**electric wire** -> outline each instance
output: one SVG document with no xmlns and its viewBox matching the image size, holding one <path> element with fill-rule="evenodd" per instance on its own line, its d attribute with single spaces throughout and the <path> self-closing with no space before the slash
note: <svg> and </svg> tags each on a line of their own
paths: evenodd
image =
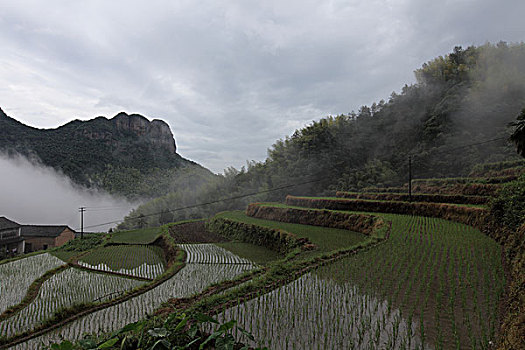
<svg viewBox="0 0 525 350">
<path fill-rule="evenodd" d="M 266 193 L 273 192 L 285 189 L 318 182 L 324 181 L 325 177 L 321 179 L 313 180 L 294 184 L 290 184 L 274 188 L 226 198 L 213 201 L 196 204 L 163 211 L 140 216 L 141 217 L 129 218 L 128 216 L 128 220 L 136 220 L 163 214 L 168 212 L 171 213 L 183 210 L 195 208 L 213 204 L 221 202 L 230 201 Z M 469 144 L 463 145 L 446 150 L 431 152 L 432 154 L 449 153 L 462 149 L 474 146 L 481 145 L 500 140 L 508 139 L 506 136 Z M 85 229 L 89 229 L 119 223 L 123 220 L 116 220 L 114 221 L 83 227 Z M 320 175 L 320 174 L 311 175 L 311 177 Z M 407 155 L 411 156 L 414 154 L 407 153 Z"/>
<path fill-rule="evenodd" d="M 136 220 L 144 218 L 159 215 L 168 212 L 175 212 L 183 210 L 195 208 L 213 204 L 221 202 L 230 201 L 257 195 L 276 191 L 308 184 L 324 181 L 326 179 L 318 179 L 294 184 L 290 184 L 270 189 L 245 194 L 201 203 L 196 204 L 167 210 L 160 212 L 153 213 L 134 218 L 128 218 L 128 220 Z M 113 221 L 99 224 L 96 225 L 84 226 L 84 229 L 96 228 L 97 227 L 109 225 L 122 222 L 122 220 Z"/>
</svg>

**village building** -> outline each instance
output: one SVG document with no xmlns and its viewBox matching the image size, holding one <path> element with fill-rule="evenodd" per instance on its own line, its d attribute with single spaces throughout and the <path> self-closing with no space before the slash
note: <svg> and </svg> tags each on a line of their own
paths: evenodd
<svg viewBox="0 0 525 350">
<path fill-rule="evenodd" d="M 39 250 L 44 250 L 60 246 L 64 244 L 75 237 L 75 231 L 65 225 L 23 225 L 8 219 L 4 217 L 0 217 L 0 252 L 10 255 L 14 255 L 20 253 L 27 253 Z"/>
</svg>

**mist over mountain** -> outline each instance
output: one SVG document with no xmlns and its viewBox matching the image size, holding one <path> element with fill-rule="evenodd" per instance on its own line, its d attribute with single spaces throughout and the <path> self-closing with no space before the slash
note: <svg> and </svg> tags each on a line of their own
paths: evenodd
<svg viewBox="0 0 525 350">
<path fill-rule="evenodd" d="M 519 159 L 513 144 L 508 141 L 512 128 L 508 126 L 525 106 L 525 44 L 509 44 L 502 42 L 477 47 L 473 46 L 466 48 L 456 47 L 448 54 L 427 62 L 414 72 L 418 83 L 403 86 L 399 93 L 393 92 L 388 98 L 348 113 L 322 118 L 278 141 L 268 151 L 268 158 L 263 162 L 252 162 L 240 170 L 230 169 L 221 180 L 198 192 L 190 199 L 171 194 L 160 197 L 140 207 L 129 216 L 124 226 L 136 226 L 138 216 L 150 215 L 147 224 L 154 225 L 159 223 L 159 216 L 153 214 L 190 204 L 201 203 L 306 182 L 307 184 L 264 193 L 258 195 L 175 212 L 172 218 L 203 217 L 220 210 L 243 209 L 248 202 L 282 200 L 286 194 L 313 195 L 329 194 L 336 190 L 358 190 L 368 186 L 399 186 L 408 181 L 408 161 L 411 156 L 414 178 L 466 176 L 475 164 Z"/>
<path fill-rule="evenodd" d="M 136 114 L 127 114 L 122 112 L 110 119 L 100 117 L 87 121 L 75 120 L 55 129 L 37 129 L 23 124 L 8 116 L 0 108 L 0 151 L 10 155 L 21 155 L 31 158 L 35 158 L 44 165 L 59 171 L 70 178 L 75 183 L 88 188 L 99 188 L 113 194 L 133 199 L 144 198 L 151 198 L 170 192 L 167 188 L 180 173 L 197 173 L 196 177 L 212 177 L 211 172 L 194 162 L 183 158 L 177 153 L 174 137 L 168 125 L 162 120 L 149 120 L 143 116 Z"/>
</svg>

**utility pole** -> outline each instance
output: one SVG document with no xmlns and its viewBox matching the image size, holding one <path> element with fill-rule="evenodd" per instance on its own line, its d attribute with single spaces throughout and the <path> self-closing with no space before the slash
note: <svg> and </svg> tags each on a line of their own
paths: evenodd
<svg viewBox="0 0 525 350">
<path fill-rule="evenodd" d="M 84 227 L 84 212 L 86 211 L 86 207 L 80 207 L 79 210 L 81 217 L 81 239 L 83 239 Z"/>
<path fill-rule="evenodd" d="M 409 180 L 408 184 L 409 198 L 409 202 L 412 202 L 412 164 L 411 155 L 409 155 Z"/>
</svg>

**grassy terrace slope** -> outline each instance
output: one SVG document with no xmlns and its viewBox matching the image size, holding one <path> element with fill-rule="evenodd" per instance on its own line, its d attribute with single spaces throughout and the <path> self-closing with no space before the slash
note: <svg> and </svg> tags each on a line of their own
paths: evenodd
<svg viewBox="0 0 525 350">
<path fill-rule="evenodd" d="M 266 265 L 272 262 L 283 258 L 283 256 L 276 252 L 266 248 L 254 244 L 242 242 L 224 242 L 222 243 L 216 243 L 216 245 L 225 249 L 242 258 L 244 258 L 254 262 L 255 263 L 261 265 Z"/>
<path fill-rule="evenodd" d="M 307 207 L 311 208 L 354 211 L 363 211 L 383 213 L 406 214 L 421 216 L 441 218 L 466 224 L 474 227 L 481 228 L 485 225 L 488 210 L 481 206 L 434 203 L 414 202 L 392 201 L 367 200 L 325 197 L 305 197 L 287 196 L 286 201 L 287 205 Z"/>
<path fill-rule="evenodd" d="M 338 200 L 342 199 L 350 201 L 363 202 L 371 202 L 369 203 L 380 202 L 398 204 L 409 203 L 408 200 L 401 199 L 395 200 L 397 199 L 379 199 L 369 198 L 371 199 L 363 198 L 356 198 L 341 196 L 332 197 L 328 196 L 323 197 L 306 197 L 313 199 L 334 200 Z M 484 208 L 486 208 L 486 206 L 482 204 L 471 204 L 455 203 L 443 202 L 441 201 L 437 202 L 423 201 L 413 200 L 412 203 L 430 203 L 434 205 L 447 205 L 459 207 Z"/>
<path fill-rule="evenodd" d="M 150 244 L 154 242 L 161 234 L 161 230 L 158 226 L 154 228 L 149 228 L 141 229 L 126 231 L 119 231 L 114 233 L 111 238 L 109 242 L 116 244 Z"/>
<path fill-rule="evenodd" d="M 347 246 L 351 246 L 363 240 L 366 236 L 360 233 L 350 231 L 341 229 L 336 229 L 314 226 L 279 222 L 268 220 L 254 218 L 247 216 L 244 212 L 238 211 L 220 213 L 216 216 L 232 220 L 269 228 L 284 230 L 294 234 L 300 238 L 307 238 L 314 244 L 318 246 L 319 250 L 326 252 Z"/>
<path fill-rule="evenodd" d="M 356 285 L 361 293 L 376 296 L 389 302 L 390 308 L 400 308 L 404 319 L 419 323 L 416 336 L 436 348 L 486 348 L 495 338 L 499 324 L 498 309 L 505 282 L 501 260 L 501 246 L 478 230 L 467 225 L 436 218 L 391 214 L 376 214 L 393 223 L 389 240 L 373 249 L 368 250 L 344 259 L 324 268 L 320 273 L 326 278 L 332 279 L 339 283 L 348 283 Z M 260 323 L 274 322 L 278 324 L 279 320 L 267 320 Z M 264 315 L 251 315 L 251 317 L 264 317 Z"/>
<path fill-rule="evenodd" d="M 446 195 L 430 194 L 415 193 L 410 196 L 407 192 L 402 193 L 388 192 L 384 193 L 376 192 L 369 193 L 365 192 L 351 192 L 337 191 L 336 197 L 341 198 L 348 198 L 368 200 L 406 201 L 411 200 L 415 202 L 449 203 L 450 204 L 463 204 L 484 205 L 488 203 L 491 197 L 483 196 Z"/>
</svg>

